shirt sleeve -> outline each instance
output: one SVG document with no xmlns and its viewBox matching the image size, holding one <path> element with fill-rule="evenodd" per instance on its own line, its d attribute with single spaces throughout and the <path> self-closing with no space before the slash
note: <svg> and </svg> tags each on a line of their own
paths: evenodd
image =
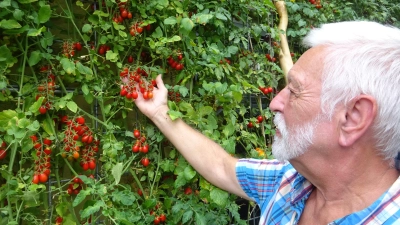
<svg viewBox="0 0 400 225">
<path fill-rule="evenodd" d="M 264 201 L 268 201 L 277 191 L 279 189 L 286 172 L 294 168 L 288 163 L 284 163 L 277 160 L 270 160 L 248 159 L 240 159 L 236 165 L 236 175 L 240 185 L 246 194 L 257 203 L 260 203 Z"/>
</svg>

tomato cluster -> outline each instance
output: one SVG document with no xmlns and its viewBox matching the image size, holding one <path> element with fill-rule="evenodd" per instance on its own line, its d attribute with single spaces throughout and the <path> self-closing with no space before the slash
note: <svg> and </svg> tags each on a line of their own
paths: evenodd
<svg viewBox="0 0 400 225">
<path fill-rule="evenodd" d="M 271 56 L 270 54 L 265 54 L 265 58 L 266 57 L 268 61 L 272 62 L 276 62 L 276 58 Z"/>
<path fill-rule="evenodd" d="M 147 154 L 149 150 L 149 145 L 146 140 L 146 136 L 137 129 L 136 128 L 133 132 L 134 137 L 137 139 L 135 143 L 132 147 L 132 152 L 136 153 L 141 152 L 139 153 Z"/>
<path fill-rule="evenodd" d="M 168 98 L 170 101 L 179 102 L 181 101 L 180 93 L 178 92 L 176 92 L 171 90 L 169 91 L 168 92 Z"/>
<path fill-rule="evenodd" d="M 6 152 L 7 144 L 3 141 L 0 147 L 0 160 L 4 159 L 7 155 L 7 150 Z"/>
<path fill-rule="evenodd" d="M 265 93 L 265 95 L 273 92 L 273 88 L 271 87 L 259 87 L 259 89 L 264 95 Z"/>
<path fill-rule="evenodd" d="M 82 44 L 79 42 L 72 42 L 67 40 L 63 42 L 62 47 L 63 51 L 62 51 L 64 56 L 68 58 L 73 57 L 75 54 L 75 50 L 80 51 L 82 48 Z"/>
<path fill-rule="evenodd" d="M 147 154 L 149 150 L 150 147 L 148 143 L 147 144 L 147 139 L 145 135 L 141 133 L 138 129 L 135 129 L 133 132 L 134 137 L 136 138 L 136 142 L 135 143 L 132 147 L 132 152 L 135 153 L 139 153 Z M 146 167 L 150 164 L 150 160 L 146 157 L 145 157 L 141 159 L 140 163 L 145 167 Z"/>
<path fill-rule="evenodd" d="M 167 59 L 167 61 L 171 68 L 173 68 L 177 70 L 183 70 L 184 68 L 184 64 L 182 63 L 181 62 L 183 58 L 183 56 L 181 53 L 177 54 L 176 59 L 175 60 L 173 56 L 169 56 Z"/>
<path fill-rule="evenodd" d="M 98 50 L 98 54 L 103 55 L 112 48 L 109 47 L 111 46 L 105 45 L 107 44 L 104 44 L 100 45 Z"/>
<path fill-rule="evenodd" d="M 221 61 L 218 63 L 223 64 L 225 63 L 230 65 L 231 63 L 231 61 L 229 59 L 225 58 L 223 59 L 225 60 L 219 60 Z"/>
<path fill-rule="evenodd" d="M 55 82 L 55 75 L 51 73 L 51 71 L 44 68 L 46 67 L 43 67 L 39 70 L 42 72 L 48 72 L 47 78 L 38 85 L 37 88 L 38 93 L 36 95 L 36 100 L 37 100 L 41 97 L 43 97 L 42 105 L 40 106 L 39 111 L 40 114 L 45 114 L 48 110 L 52 108 L 52 105 L 54 96 L 54 92 L 56 87 Z"/>
<path fill-rule="evenodd" d="M 51 162 L 52 145 L 52 141 L 48 138 L 44 138 L 43 141 L 43 146 L 36 135 L 33 135 L 29 137 L 33 141 L 33 146 L 36 150 L 36 154 L 37 158 L 35 158 L 35 170 L 32 182 L 33 184 L 43 183 L 47 182 L 49 175 L 50 177 L 51 169 Z"/>
<path fill-rule="evenodd" d="M 137 87 L 138 85 L 139 91 L 143 96 L 144 99 L 152 99 L 153 97 L 153 92 L 155 81 L 148 81 L 148 76 L 147 72 L 143 69 L 139 67 L 133 70 L 130 70 L 130 68 L 126 67 L 120 73 L 120 77 L 122 82 L 121 86 L 120 95 L 124 97 L 126 97 L 126 99 L 137 99 L 138 95 Z"/>
<path fill-rule="evenodd" d="M 146 30 L 149 31 L 151 30 L 151 25 L 149 24 L 143 27 L 142 24 L 142 22 L 137 22 L 139 23 L 133 23 L 129 29 L 129 34 L 130 32 L 131 36 L 135 36 L 142 33 L 145 28 Z"/>
<path fill-rule="evenodd" d="M 121 23 L 126 19 L 132 19 L 132 14 L 126 7 L 127 1 L 123 2 L 117 1 L 119 8 L 119 14 L 115 14 L 113 18 L 113 21 L 117 23 Z"/>
<path fill-rule="evenodd" d="M 84 182 L 79 177 L 75 177 L 69 184 L 67 189 L 67 193 L 70 195 L 75 195 L 79 194 L 79 193 L 83 188 Z M 94 175 L 92 174 L 91 173 L 88 177 L 92 179 L 94 179 Z"/>
<path fill-rule="evenodd" d="M 153 224 L 158 225 L 156 224 L 165 223 L 166 221 L 166 215 L 164 214 L 162 214 L 158 216 L 155 216 L 155 218 L 153 222 Z"/>
<path fill-rule="evenodd" d="M 67 125 L 64 131 L 64 144 L 63 151 L 61 155 L 71 161 L 75 159 L 76 161 L 82 155 L 80 164 L 84 171 L 89 169 L 93 171 L 96 167 L 96 163 L 95 156 L 98 151 L 99 141 L 94 138 L 93 133 L 87 125 L 85 125 L 85 119 L 81 116 L 77 117 L 73 120 L 68 119 L 68 116 L 62 116 L 61 121 Z"/>
<path fill-rule="evenodd" d="M 310 3 L 314 5 L 316 5 L 314 6 L 318 9 L 321 9 L 322 8 L 321 1 L 319 0 L 309 0 Z"/>
<path fill-rule="evenodd" d="M 258 115 L 260 116 L 257 116 L 256 121 L 258 123 L 262 123 L 264 119 L 262 115 Z M 254 125 L 252 121 L 249 121 L 247 125 L 248 128 L 250 129 L 254 127 Z"/>
</svg>

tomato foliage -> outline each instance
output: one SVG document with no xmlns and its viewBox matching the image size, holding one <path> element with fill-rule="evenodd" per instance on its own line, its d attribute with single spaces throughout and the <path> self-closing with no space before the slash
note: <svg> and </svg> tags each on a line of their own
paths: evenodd
<svg viewBox="0 0 400 225">
<path fill-rule="evenodd" d="M 271 158 L 270 149 L 273 133 L 272 114 L 266 106 L 282 85 L 283 78 L 277 57 L 280 47 L 277 13 L 271 1 L 242 0 L 238 1 L 161 1 L 105 0 L 101 1 L 43 0 L 2 0 L 0 4 L 0 174 L 0 224 L 77 224 L 97 222 L 107 224 L 246 224 L 246 218 L 241 217 L 236 197 L 212 185 L 196 172 L 159 131 L 135 107 L 134 100 L 141 95 L 146 99 L 152 99 L 156 75 L 161 73 L 167 85 L 170 111 L 171 119 L 181 118 L 223 146 L 226 151 L 237 157 Z M 314 3 L 307 1 L 287 1 L 287 6 L 290 16 L 288 34 L 293 52 L 292 56 L 295 61 L 303 50 L 298 44 L 307 31 L 320 23 L 361 18 L 371 19 L 398 25 L 399 8 L 384 1 L 376 5 L 365 5 L 366 1 L 360 1 L 366 11 L 362 13 L 356 4 L 336 1 Z"/>
</svg>

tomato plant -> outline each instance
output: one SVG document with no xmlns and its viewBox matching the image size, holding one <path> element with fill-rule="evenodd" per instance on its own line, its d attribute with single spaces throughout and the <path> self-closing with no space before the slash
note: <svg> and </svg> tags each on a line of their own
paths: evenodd
<svg viewBox="0 0 400 225">
<path fill-rule="evenodd" d="M 149 120 L 138 111 L 134 102 L 140 96 L 150 101 L 154 96 L 153 90 L 158 87 L 153 79 L 161 73 L 168 89 L 169 116 L 173 119 L 180 118 L 223 146 L 229 154 L 239 157 L 271 158 L 270 147 L 274 130 L 268 103 L 283 85 L 283 75 L 279 63 L 280 40 L 275 8 L 272 1 L 133 1 L 105 0 L 101 1 L 39 0 L 2 0 L 0 4 L 0 140 L 0 224 L 72 224 L 93 223 L 116 224 L 246 224 L 247 217 L 240 215 L 236 197 L 214 186 L 197 173 Z M 355 15 L 399 26 L 400 9 L 389 1 L 379 1 L 379 5 L 362 1 L 352 4 L 341 1 L 286 1 L 289 17 L 288 36 L 293 59 L 299 57 L 304 50 L 298 44 L 307 31 L 325 22 L 355 19 Z"/>
</svg>

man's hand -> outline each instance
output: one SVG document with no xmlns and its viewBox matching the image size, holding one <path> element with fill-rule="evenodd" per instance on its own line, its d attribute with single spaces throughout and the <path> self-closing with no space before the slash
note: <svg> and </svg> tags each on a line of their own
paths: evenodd
<svg viewBox="0 0 400 225">
<path fill-rule="evenodd" d="M 136 106 L 138 107 L 140 111 L 150 119 L 153 119 L 158 112 L 162 109 L 168 108 L 167 103 L 167 97 L 168 91 L 165 86 L 161 77 L 161 74 L 159 74 L 156 79 L 157 86 L 153 90 L 153 97 L 154 98 L 145 100 L 142 95 L 139 95 L 139 96 L 135 101 Z"/>
</svg>

